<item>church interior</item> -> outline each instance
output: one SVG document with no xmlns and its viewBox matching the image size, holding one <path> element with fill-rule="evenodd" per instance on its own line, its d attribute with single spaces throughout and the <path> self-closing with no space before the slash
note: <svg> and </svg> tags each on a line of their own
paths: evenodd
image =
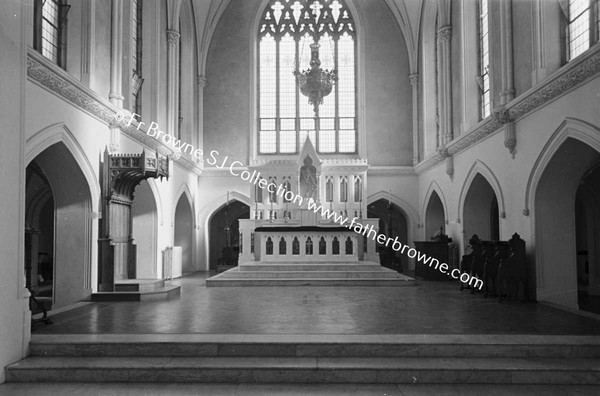
<svg viewBox="0 0 600 396">
<path fill-rule="evenodd" d="M 0 18 L 0 179 L 2 183 L 0 258 L 0 391 L 66 394 L 86 382 L 88 394 L 101 394 L 97 384 L 110 383 L 115 394 L 135 390 L 131 384 L 162 383 L 163 388 L 146 388 L 144 394 L 186 394 L 193 391 L 177 383 L 195 383 L 206 394 L 363 394 L 490 394 L 597 394 L 600 390 L 600 46 L 600 0 L 12 0 L 3 3 Z"/>
</svg>

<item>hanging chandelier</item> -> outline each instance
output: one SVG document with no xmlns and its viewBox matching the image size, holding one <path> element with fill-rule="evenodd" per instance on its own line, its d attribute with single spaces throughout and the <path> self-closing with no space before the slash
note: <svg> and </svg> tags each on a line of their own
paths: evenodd
<svg viewBox="0 0 600 396">
<path fill-rule="evenodd" d="M 301 93 L 308 98 L 309 103 L 314 107 L 315 116 L 318 116 L 318 106 L 323 104 L 323 98 L 330 94 L 337 79 L 337 73 L 335 69 L 331 70 L 321 68 L 321 62 L 319 59 L 319 49 L 320 47 L 317 36 L 314 43 L 310 45 L 311 52 L 310 69 L 301 71 L 297 68 L 293 73 L 295 77 Z"/>
</svg>

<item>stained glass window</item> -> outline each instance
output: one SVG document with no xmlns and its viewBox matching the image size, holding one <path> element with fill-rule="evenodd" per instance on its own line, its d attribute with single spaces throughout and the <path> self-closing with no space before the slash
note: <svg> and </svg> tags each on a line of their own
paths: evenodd
<svg viewBox="0 0 600 396">
<path fill-rule="evenodd" d="M 356 84 L 356 69 L 355 65 L 356 51 L 355 25 L 351 13 L 343 0 L 271 0 L 263 13 L 259 29 L 258 84 L 258 138 L 260 154 L 294 154 L 299 152 L 308 136 L 319 153 L 357 153 Z M 319 57 L 322 69 L 337 70 L 338 79 L 331 93 L 324 98 L 324 103 L 320 105 L 318 119 L 314 113 L 313 106 L 308 103 L 308 98 L 301 94 L 293 72 L 297 69 L 302 71 L 310 68 L 311 45 L 316 34 L 319 40 Z"/>
<path fill-rule="evenodd" d="M 491 114 L 490 87 L 489 64 L 489 33 L 488 10 L 488 0 L 479 0 L 479 58 L 480 76 L 479 80 L 480 90 L 480 117 L 483 119 L 487 117 Z"/>
</svg>

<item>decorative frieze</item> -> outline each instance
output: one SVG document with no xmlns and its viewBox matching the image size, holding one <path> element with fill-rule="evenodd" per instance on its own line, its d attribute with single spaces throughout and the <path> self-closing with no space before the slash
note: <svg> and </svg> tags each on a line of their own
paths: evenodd
<svg viewBox="0 0 600 396">
<path fill-rule="evenodd" d="M 505 109 L 512 120 L 517 121 L 531 112 L 560 97 L 572 89 L 600 72 L 600 46 L 595 46 L 564 66 L 543 82 L 533 87 L 506 105 Z M 455 155 L 463 151 L 493 133 L 497 132 L 503 125 L 496 117 L 488 117 L 447 146 L 448 154 Z M 441 163 L 445 159 L 437 152 L 436 154 L 419 163 L 415 168 L 417 173 L 421 173 Z"/>
</svg>

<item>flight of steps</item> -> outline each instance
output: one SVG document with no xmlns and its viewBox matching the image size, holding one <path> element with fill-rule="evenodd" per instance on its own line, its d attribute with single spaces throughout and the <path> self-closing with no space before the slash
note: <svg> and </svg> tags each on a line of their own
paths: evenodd
<svg viewBox="0 0 600 396">
<path fill-rule="evenodd" d="M 354 263 L 344 263 L 328 262 L 318 263 L 296 262 L 275 263 L 253 262 L 243 263 L 238 266 L 206 280 L 206 287 L 217 286 L 359 286 L 414 286 L 417 282 L 412 278 L 372 262 L 361 261 Z"/>
<path fill-rule="evenodd" d="M 139 335 L 33 335 L 30 347 L 31 356 L 6 368 L 6 382 L 216 382 L 239 383 L 325 383 L 472 384 L 600 384 L 600 336 L 470 335 L 259 335 L 157 334 Z"/>
<path fill-rule="evenodd" d="M 92 294 L 91 301 L 95 302 L 118 301 L 136 301 L 159 300 L 163 300 L 179 296 L 181 291 L 181 285 L 166 285 L 164 280 L 158 279 L 129 279 L 115 282 L 115 292 L 97 292 Z"/>
</svg>

